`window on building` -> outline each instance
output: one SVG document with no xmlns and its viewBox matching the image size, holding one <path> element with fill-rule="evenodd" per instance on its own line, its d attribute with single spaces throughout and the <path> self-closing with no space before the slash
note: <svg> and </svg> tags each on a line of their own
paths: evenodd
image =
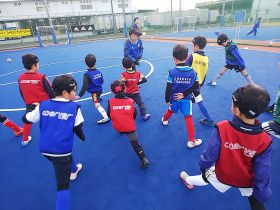
<svg viewBox="0 0 280 210">
<path fill-rule="evenodd" d="M 118 0 L 118 8 L 122 8 L 122 0 Z M 124 0 L 124 7 L 127 8 L 128 8 L 128 0 Z"/>
<path fill-rule="evenodd" d="M 16 3 L 15 1 L 14 6 L 21 6 L 21 3 L 17 2 Z"/>
<path fill-rule="evenodd" d="M 39 7 L 41 6 L 37 7 L 36 6 L 37 12 L 41 12 L 44 11 L 44 7 Z"/>
<path fill-rule="evenodd" d="M 68 4 L 68 1 L 62 1 L 62 4 Z"/>
</svg>

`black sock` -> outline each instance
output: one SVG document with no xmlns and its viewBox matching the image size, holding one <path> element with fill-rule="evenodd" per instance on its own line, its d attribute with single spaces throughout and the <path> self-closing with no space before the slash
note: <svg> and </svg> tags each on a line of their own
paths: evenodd
<svg viewBox="0 0 280 210">
<path fill-rule="evenodd" d="M 248 197 L 248 198 L 251 208 L 251 210 L 265 210 L 265 208 L 263 204 L 258 201 L 252 196 Z"/>
</svg>

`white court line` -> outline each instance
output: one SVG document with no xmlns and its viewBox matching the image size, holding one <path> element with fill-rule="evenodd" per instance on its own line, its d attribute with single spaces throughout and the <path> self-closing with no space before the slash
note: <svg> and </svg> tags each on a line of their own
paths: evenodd
<svg viewBox="0 0 280 210">
<path fill-rule="evenodd" d="M 53 65 L 67 63 L 73 62 L 84 61 L 84 57 L 83 59 L 79 59 L 67 60 L 61 61 L 50 63 L 44 64 L 40 64 L 40 67 L 43 67 Z M 0 75 L 0 77 L 6 76 L 11 74 L 19 72 L 26 71 L 25 69 L 20 69 L 22 70 L 18 70 L 11 72 L 3 74 Z M 99 60 L 106 59 L 121 59 L 121 57 L 109 57 L 97 58 L 99 57 L 95 58 Z"/>
<path fill-rule="evenodd" d="M 146 63 L 150 66 L 150 70 L 149 72 L 146 76 L 147 78 L 153 73 L 155 68 L 154 68 L 153 64 L 152 64 L 146 60 L 142 60 L 141 62 L 145 62 Z M 26 108 L 16 108 L 14 109 L 0 109 L 0 112 L 7 112 L 22 111 L 26 110 Z M 88 100 L 92 100 L 92 97 L 88 97 L 88 98 L 81 99 L 76 101 L 77 102 L 87 101 Z M 104 96 L 109 94 L 112 92 L 106 92 L 108 93 L 104 93 L 100 96 Z"/>
<path fill-rule="evenodd" d="M 74 61 L 80 61 L 85 59 L 81 59 L 77 60 L 69 60 L 52 63 L 40 65 L 43 66 L 47 66 L 55 64 L 68 63 Z M 76 71 L 67 73 L 60 74 L 47 76 L 49 78 L 56 77 L 54 76 L 59 76 L 65 74 L 74 74 L 84 72 L 87 70 L 80 70 Z M 162 57 L 147 59 L 146 61 L 158 60 L 161 59 L 172 57 L 173 56 L 162 56 Z M 0 84 L 0 88 L 2 86 L 12 85 L 13 84 L 17 84 L 17 82 L 11 82 L 9 83 L 4 83 Z M 21 71 L 25 71 L 25 69 L 21 70 L 19 70 L 12 72 L 0 75 L 0 77 L 4 76 Z M 97 69 L 101 69 L 115 67 L 122 66 L 120 65 L 113 65 L 111 66 L 100 67 Z M 213 49 L 205 50 L 205 52 L 207 52 L 214 51 L 220 49 L 224 49 L 221 47 L 217 47 Z M 96 58 L 99 59 L 121 59 L 121 57 L 106 57 L 104 58 Z"/>
</svg>

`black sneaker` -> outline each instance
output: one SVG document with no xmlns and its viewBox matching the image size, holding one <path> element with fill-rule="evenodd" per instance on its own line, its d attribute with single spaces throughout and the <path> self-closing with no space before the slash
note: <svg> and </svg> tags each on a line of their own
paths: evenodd
<svg viewBox="0 0 280 210">
<path fill-rule="evenodd" d="M 148 159 L 145 157 L 141 160 L 141 168 L 144 169 L 148 167 L 149 163 Z"/>
<path fill-rule="evenodd" d="M 273 113 L 274 107 L 274 103 L 273 105 L 266 107 L 265 112 L 269 113 Z"/>
</svg>

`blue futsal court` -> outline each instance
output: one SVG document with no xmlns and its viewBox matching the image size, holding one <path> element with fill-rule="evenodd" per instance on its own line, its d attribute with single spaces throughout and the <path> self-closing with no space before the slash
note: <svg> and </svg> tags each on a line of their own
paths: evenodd
<svg viewBox="0 0 280 210">
<path fill-rule="evenodd" d="M 143 59 L 139 68 L 145 75 L 149 75 L 148 82 L 142 85 L 140 91 L 148 112 L 151 113 L 151 119 L 145 123 L 138 114 L 136 121 L 139 140 L 150 162 L 149 169 L 141 170 L 138 158 L 132 149 L 127 138 L 114 131 L 110 123 L 97 126 L 96 121 L 101 118 L 89 97 L 89 93 L 79 102 L 85 119 L 84 130 L 86 137 L 86 141 L 82 142 L 75 138 L 73 156 L 76 161 L 83 163 L 83 169 L 76 180 L 70 183 L 71 210 L 181 210 L 185 209 L 196 210 L 208 209 L 223 210 L 250 209 L 247 198 L 242 197 L 237 189 L 232 189 L 222 195 L 210 185 L 205 187 L 197 187 L 191 191 L 186 188 L 178 177 L 181 170 L 186 170 L 191 176 L 200 173 L 198 162 L 200 156 L 208 141 L 212 128 L 200 125 L 199 120 L 202 116 L 197 105 L 193 105 L 193 117 L 195 124 L 196 137 L 203 139 L 202 146 L 192 149 L 187 149 L 187 135 L 184 120 L 182 114 L 173 115 L 167 127 L 161 125 L 161 118 L 167 109 L 164 99 L 165 89 L 168 69 L 173 68 L 172 51 L 175 43 L 148 41 L 143 41 L 144 49 Z M 0 52 L 1 67 L 0 76 L 0 112 L 22 126 L 21 118 L 24 113 L 21 109 L 24 105 L 18 89 L 17 78 L 23 71 L 21 56 L 27 52 L 37 54 L 40 60 L 40 72 L 46 74 L 51 82 L 56 74 L 72 73 L 78 83 L 78 91 L 81 87 L 83 76 L 85 71 L 84 58 L 88 53 L 93 53 L 97 58 L 97 67 L 103 72 L 105 83 L 103 87 L 104 94 L 102 105 L 107 108 L 107 100 L 112 96 L 109 92 L 109 86 L 112 81 L 119 78 L 122 71 L 121 64 L 124 40 L 109 40 L 96 42 L 12 51 Z M 1 182 L 0 199 L 0 210 L 49 210 L 55 208 L 56 188 L 53 166 L 40 154 L 38 149 L 39 129 L 38 124 L 34 124 L 31 131 L 33 139 L 25 149 L 21 147 L 21 138 L 14 137 L 11 131 L 0 125 L 0 178 Z M 280 72 L 277 68 L 277 64 L 280 60 L 280 53 L 250 49 L 244 49 L 240 48 L 240 52 L 255 83 L 265 87 L 271 95 L 271 104 L 274 100 L 278 89 Z M 205 104 L 215 121 L 226 119 L 231 119 L 231 93 L 238 87 L 246 84 L 245 79 L 239 74 L 232 71 L 226 73 L 218 82 L 216 87 L 204 86 L 202 92 Z M 280 180 L 280 141 L 273 138 L 272 171 L 272 188 L 273 194 L 267 204 L 267 210 L 279 210 Z M 224 48 L 216 46 L 209 46 L 205 50 L 210 59 L 209 70 L 206 81 L 210 80 L 224 64 L 225 60 Z M 271 114 L 262 114 L 258 119 L 262 121 L 271 119 Z M 11 58 L 13 63 L 7 63 L 6 58 Z M 187 44 L 191 53 L 191 46 Z M 271 39 L 267 36 L 264 40 Z"/>
</svg>

